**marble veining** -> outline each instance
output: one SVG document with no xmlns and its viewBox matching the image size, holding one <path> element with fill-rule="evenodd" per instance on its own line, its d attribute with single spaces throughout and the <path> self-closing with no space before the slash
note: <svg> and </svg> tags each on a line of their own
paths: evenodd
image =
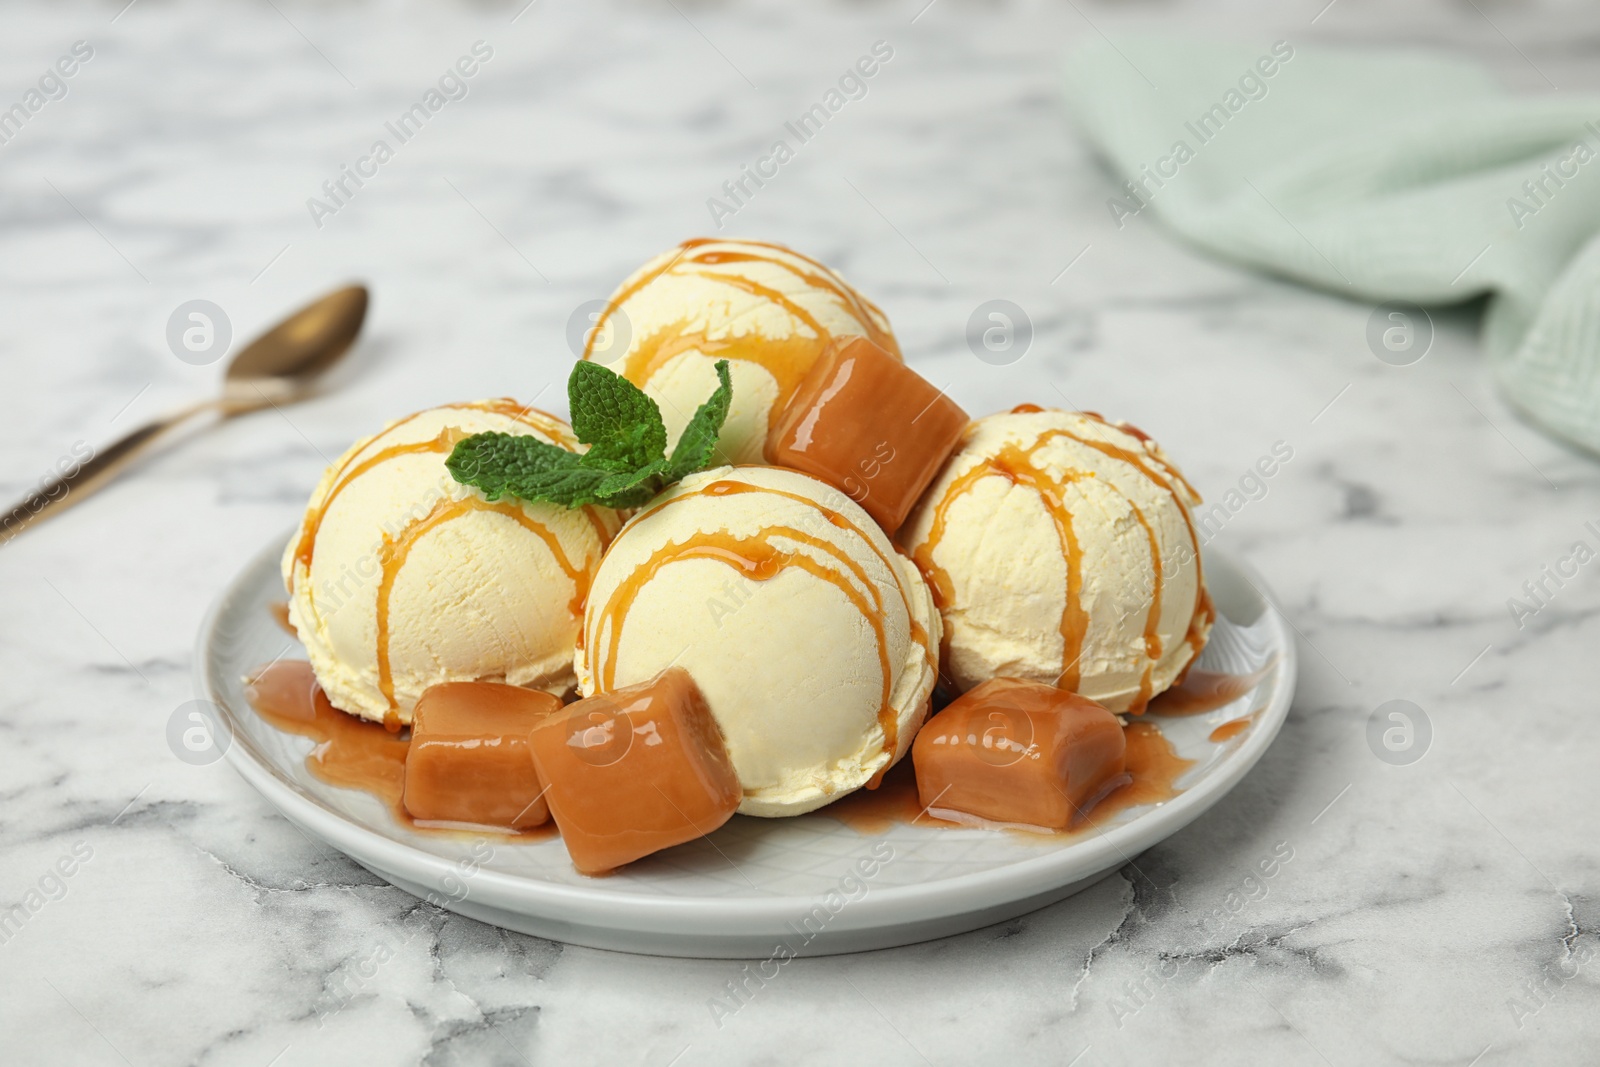
<svg viewBox="0 0 1600 1067">
<path fill-rule="evenodd" d="M 186 0 L 29 3 L 0 11 L 0 100 L 10 105 L 79 40 L 95 54 L 0 150 L 0 490 L 19 496 L 81 442 L 93 446 L 217 385 L 219 367 L 182 364 L 164 342 L 166 317 L 186 299 L 215 300 L 241 339 L 306 297 L 354 276 L 373 286 L 374 311 L 359 355 L 323 397 L 182 441 L 103 494 L 0 550 L 0 909 L 28 900 L 27 919 L 0 935 L 0 1062 L 8 1064 L 637 1064 L 1048 1063 L 1588 1064 L 1600 1037 L 1600 729 L 1592 700 L 1600 597 L 1590 566 L 1546 589 L 1538 612 L 1519 620 L 1507 605 L 1600 521 L 1600 466 L 1527 428 L 1492 392 L 1475 339 L 1476 307 L 1436 312 L 1433 350 L 1410 368 L 1378 362 L 1363 340 L 1371 309 L 1203 259 L 1139 218 L 1117 230 L 1104 206 L 1115 184 L 1074 133 L 1057 93 L 1061 58 L 1075 41 L 1136 22 L 1249 41 L 1449 47 L 1474 56 L 1519 92 L 1597 91 L 1595 16 L 1575 4 L 1222 3 L 732 3 L 679 0 L 207 4 Z M 910 359 L 975 413 L 1028 401 L 1079 405 L 1132 421 L 1157 435 L 1207 497 L 1217 500 L 1279 441 L 1295 456 L 1214 534 L 1269 578 L 1301 640 L 1301 686 L 1284 732 L 1255 771 L 1207 816 L 1079 896 L 1005 925 L 895 951 L 795 962 L 758 987 L 739 963 L 628 957 L 515 936 L 418 902 L 292 828 L 223 763 L 190 767 L 168 750 L 166 723 L 191 692 L 192 636 L 218 588 L 295 517 L 327 459 L 398 414 L 450 400 L 509 394 L 560 408 L 569 314 L 660 248 L 713 227 L 706 201 L 879 40 L 894 58 L 731 219 L 723 232 L 781 240 L 835 264 L 886 310 Z M 306 202 L 479 41 L 493 58 L 334 214 L 314 220 Z M 1002 296 L 1031 316 L 1032 347 L 1007 367 L 975 360 L 963 336 L 974 307 Z M 1421 706 L 1433 732 L 1422 760 L 1399 766 L 1368 743 L 1368 716 L 1393 698 Z"/>
</svg>

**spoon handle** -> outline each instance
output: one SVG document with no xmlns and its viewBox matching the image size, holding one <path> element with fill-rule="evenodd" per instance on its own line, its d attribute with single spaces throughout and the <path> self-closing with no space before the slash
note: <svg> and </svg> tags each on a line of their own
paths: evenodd
<svg viewBox="0 0 1600 1067">
<path fill-rule="evenodd" d="M 164 435 L 200 412 L 218 406 L 218 401 L 208 400 L 147 423 L 98 451 L 88 460 L 72 471 L 52 479 L 31 492 L 0 519 L 0 544 L 8 542 L 28 526 L 42 519 L 60 512 L 107 484 L 134 460 L 152 449 Z"/>
</svg>

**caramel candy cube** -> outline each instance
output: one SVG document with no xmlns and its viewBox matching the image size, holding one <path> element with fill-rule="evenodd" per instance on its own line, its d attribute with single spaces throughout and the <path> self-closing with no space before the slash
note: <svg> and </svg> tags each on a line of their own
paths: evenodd
<svg viewBox="0 0 1600 1067">
<path fill-rule="evenodd" d="M 583 874 L 602 874 L 661 849 L 686 842 L 716 830 L 734 814 L 743 794 L 720 731 L 700 690 L 684 668 L 670 668 L 649 681 L 578 701 L 536 726 L 529 740 L 540 778 L 548 785 L 547 800 L 575 867 Z"/>
<path fill-rule="evenodd" d="M 1083 817 L 1107 794 L 1131 780 L 1125 768 L 1125 736 L 1114 714 L 1087 698 L 1043 684 L 995 678 L 968 691 L 925 724 L 912 746 L 920 801 L 933 815 L 1044 830 L 1065 829 Z"/>
<path fill-rule="evenodd" d="M 892 536 L 957 444 L 969 420 L 964 410 L 920 375 L 864 337 L 843 337 L 835 339 L 816 361 L 770 429 L 765 450 L 768 461 L 816 476 L 850 495 Z"/>
<path fill-rule="evenodd" d="M 546 693 L 506 684 L 483 682 L 457 682 L 432 686 L 421 695 L 414 709 L 410 747 L 406 758 L 403 803 L 410 815 L 417 820 L 466 823 L 518 830 L 544 824 L 550 815 L 530 753 L 528 735 L 538 722 L 560 711 L 560 700 Z"/>
</svg>

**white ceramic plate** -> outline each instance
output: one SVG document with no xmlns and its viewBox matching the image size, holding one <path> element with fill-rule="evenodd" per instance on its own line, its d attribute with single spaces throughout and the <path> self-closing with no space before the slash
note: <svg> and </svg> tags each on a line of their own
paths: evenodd
<svg viewBox="0 0 1600 1067">
<path fill-rule="evenodd" d="M 284 596 L 278 566 L 283 538 L 253 560 L 221 596 L 201 629 L 196 656 L 199 696 L 215 703 L 229 743 L 226 754 L 246 780 L 293 823 L 402 889 L 484 922 L 573 944 L 651 954 L 727 958 L 767 958 L 782 944 L 793 954 L 816 955 L 889 947 L 950 935 L 1010 919 L 1079 891 L 1193 821 L 1239 782 L 1267 749 L 1288 713 L 1296 675 L 1296 653 L 1291 634 L 1258 577 L 1222 551 L 1207 550 L 1204 570 L 1220 616 L 1200 668 L 1245 674 L 1271 664 L 1254 690 L 1213 713 L 1157 720 L 1179 754 L 1196 764 L 1176 782 L 1182 793 L 1164 804 L 1127 809 L 1099 828 L 1068 837 L 1035 839 L 987 830 L 897 825 L 868 837 L 821 812 L 777 821 L 737 816 L 711 836 L 644 859 L 605 879 L 588 879 L 574 872 L 559 839 L 513 844 L 504 839 L 422 833 L 399 825 L 376 797 L 330 786 L 312 777 L 304 764 L 311 740 L 279 732 L 259 718 L 245 701 L 241 679 L 250 669 L 280 657 L 302 658 L 298 644 L 275 623 L 268 606 Z M 1219 744 L 1208 739 L 1215 725 L 1255 711 L 1251 727 Z"/>
</svg>

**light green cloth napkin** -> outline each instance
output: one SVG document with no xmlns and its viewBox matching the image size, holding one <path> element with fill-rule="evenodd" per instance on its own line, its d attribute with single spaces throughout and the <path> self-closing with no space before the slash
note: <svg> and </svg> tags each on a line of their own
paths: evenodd
<svg viewBox="0 0 1600 1067">
<path fill-rule="evenodd" d="M 1087 45 L 1068 59 L 1067 98 L 1085 130 L 1123 178 L 1138 182 L 1108 201 L 1107 213 L 1122 225 L 1139 225 L 1154 216 L 1191 242 L 1220 256 L 1365 300 L 1443 305 L 1490 293 L 1483 340 L 1505 396 L 1549 431 L 1600 452 L 1600 174 L 1600 100 L 1507 95 L 1474 66 L 1417 53 L 1315 50 L 1280 41 L 1252 48 L 1155 37 L 1118 38 Z"/>
</svg>

